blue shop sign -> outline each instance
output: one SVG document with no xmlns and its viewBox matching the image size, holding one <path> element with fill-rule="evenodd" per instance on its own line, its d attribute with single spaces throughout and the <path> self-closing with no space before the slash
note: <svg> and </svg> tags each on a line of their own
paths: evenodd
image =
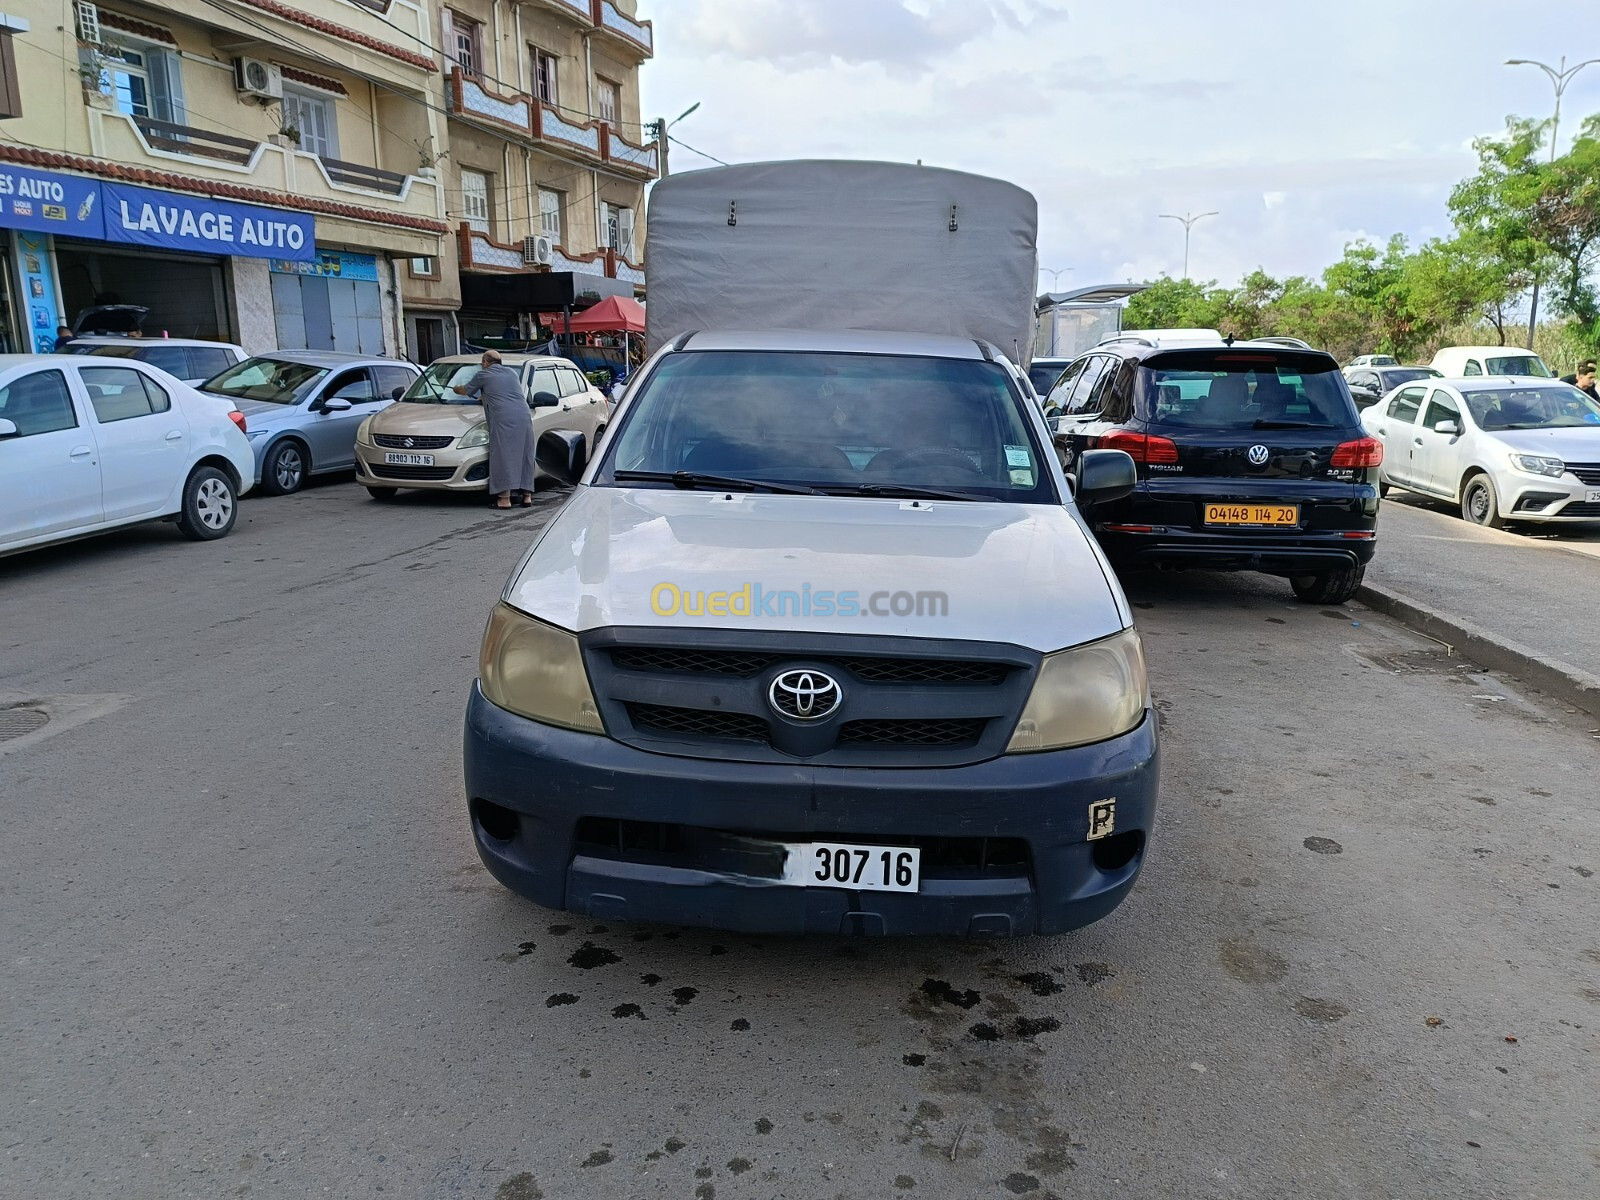
<svg viewBox="0 0 1600 1200">
<path fill-rule="evenodd" d="M 99 180 L 0 164 L 0 227 L 29 230 L 99 240 L 105 237 L 104 207 L 101 201 Z"/>
<path fill-rule="evenodd" d="M 302 261 L 292 261 L 276 258 L 269 261 L 269 270 L 274 273 L 375 282 L 379 280 L 376 256 L 331 250 L 317 250 L 312 258 Z"/>
<path fill-rule="evenodd" d="M 307 214 L 107 182 L 100 184 L 105 208 L 105 235 L 108 240 L 209 254 L 309 262 L 313 257 L 313 216 Z"/>
</svg>

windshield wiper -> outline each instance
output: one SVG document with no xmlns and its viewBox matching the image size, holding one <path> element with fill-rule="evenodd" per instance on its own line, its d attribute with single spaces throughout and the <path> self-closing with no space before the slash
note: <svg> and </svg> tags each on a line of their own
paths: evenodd
<svg viewBox="0 0 1600 1200">
<path fill-rule="evenodd" d="M 1253 429 L 1322 429 L 1335 428 L 1335 426 L 1323 423 L 1317 423 L 1288 420 L 1256 419 L 1252 425 Z"/>
<path fill-rule="evenodd" d="M 827 494 L 928 499 L 946 499 L 962 501 L 986 501 L 987 497 L 963 491 L 887 483 L 883 484 L 840 485 L 827 487 Z"/>
<path fill-rule="evenodd" d="M 665 482 L 682 489 L 711 488 L 734 488 L 753 491 L 762 490 L 784 494 L 827 495 L 823 491 L 807 486 L 697 472 L 679 471 L 674 472 L 631 470 L 620 470 L 613 473 L 613 478 L 618 481 Z"/>
</svg>

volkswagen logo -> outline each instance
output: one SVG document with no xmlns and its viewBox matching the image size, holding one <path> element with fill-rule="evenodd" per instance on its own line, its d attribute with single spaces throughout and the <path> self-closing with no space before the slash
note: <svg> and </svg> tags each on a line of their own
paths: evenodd
<svg viewBox="0 0 1600 1200">
<path fill-rule="evenodd" d="M 402 439 L 402 445 L 407 448 L 411 448 L 415 446 L 415 441 L 413 437 L 407 436 Z"/>
<path fill-rule="evenodd" d="M 1267 464 L 1270 454 L 1267 446 L 1258 444 L 1250 447 L 1247 453 L 1248 461 L 1252 466 L 1263 466 Z"/>
<path fill-rule="evenodd" d="M 768 696 L 770 705 L 782 715 L 802 721 L 818 720 L 832 714 L 838 707 L 842 698 L 840 686 L 830 675 L 814 670 L 797 669 L 783 672 L 774 678 L 769 688 Z"/>
</svg>

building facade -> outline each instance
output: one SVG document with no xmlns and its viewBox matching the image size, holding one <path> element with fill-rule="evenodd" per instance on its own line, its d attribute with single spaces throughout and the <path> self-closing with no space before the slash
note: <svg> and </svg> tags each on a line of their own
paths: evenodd
<svg viewBox="0 0 1600 1200">
<path fill-rule="evenodd" d="M 639 211 L 656 152 L 639 129 L 637 74 L 653 36 L 624 0 L 463 0 L 458 8 L 420 0 L 200 0 L 182 5 L 114 0 L 0 0 L 0 245 L 0 349 L 43 350 L 53 344 L 56 325 L 108 304 L 145 307 L 144 334 L 236 340 L 248 350 L 315 348 L 429 358 L 456 349 L 463 327 L 528 327 L 532 304 L 642 284 Z M 498 281 L 464 308 L 462 290 Z"/>
</svg>

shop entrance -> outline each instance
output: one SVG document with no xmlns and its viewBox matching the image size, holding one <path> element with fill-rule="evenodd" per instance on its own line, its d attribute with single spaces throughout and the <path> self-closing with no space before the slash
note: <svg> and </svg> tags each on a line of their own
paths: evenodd
<svg viewBox="0 0 1600 1200">
<path fill-rule="evenodd" d="M 318 349 L 377 356 L 385 353 L 384 326 L 376 256 L 319 250 L 315 259 L 309 263 L 271 261 L 271 285 L 279 347 L 286 349 Z"/>
<path fill-rule="evenodd" d="M 146 337 L 170 336 L 234 342 L 228 323 L 223 259 L 200 256 L 114 249 L 101 244 L 56 239 L 56 259 L 66 322 L 71 323 L 82 310 L 102 304 L 137 304 L 149 309 L 142 331 Z"/>
</svg>

